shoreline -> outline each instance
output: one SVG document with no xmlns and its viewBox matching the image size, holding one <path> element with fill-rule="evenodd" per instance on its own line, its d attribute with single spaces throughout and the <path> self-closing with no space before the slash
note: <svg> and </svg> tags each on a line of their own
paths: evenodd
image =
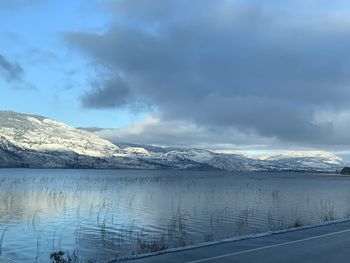
<svg viewBox="0 0 350 263">
<path fill-rule="evenodd" d="M 171 248 L 156 252 L 148 253 L 144 254 L 123 256 L 122 257 L 110 259 L 103 262 L 104 263 L 108 263 L 125 262 L 125 261 L 141 259 L 160 255 L 167 254 L 189 250 L 223 244 L 232 242 L 236 242 L 244 240 L 254 239 L 262 237 L 271 236 L 290 232 L 294 232 L 303 230 L 316 228 L 324 226 L 337 224 L 341 223 L 350 222 L 349 217 L 344 219 L 340 219 L 329 221 L 324 222 L 317 224 L 307 225 L 299 227 L 294 227 L 276 231 L 271 231 L 253 234 L 249 234 L 245 235 L 226 238 L 220 240 L 201 243 L 196 244 L 182 247 Z"/>
</svg>

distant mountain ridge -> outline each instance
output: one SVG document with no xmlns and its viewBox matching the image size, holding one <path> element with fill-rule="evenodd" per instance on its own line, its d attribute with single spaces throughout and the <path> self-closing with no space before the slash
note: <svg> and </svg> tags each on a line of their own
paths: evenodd
<svg viewBox="0 0 350 263">
<path fill-rule="evenodd" d="M 194 149 L 170 147 L 171 148 L 144 145 L 130 144 L 134 147 L 142 147 L 150 152 L 148 155 L 152 157 L 152 161 L 157 162 L 155 161 L 166 163 L 170 166 L 181 169 L 182 167 L 191 168 L 186 165 L 203 165 L 216 169 L 232 171 L 334 171 L 341 169 L 344 165 L 344 160 L 333 153 L 321 151 L 289 151 L 274 155 L 262 158 L 258 157 L 253 157 L 240 152 L 230 153 L 224 153 L 201 149 Z M 128 147 L 128 144 L 117 144 L 122 148 Z"/>
<path fill-rule="evenodd" d="M 332 153 L 319 151 L 315 152 L 308 151 L 300 152 L 286 152 L 278 155 L 261 158 L 255 158 L 236 153 L 221 153 L 203 149 L 181 148 L 119 143 L 115 144 L 99 137 L 93 133 L 82 129 L 77 129 L 60 122 L 42 116 L 30 115 L 6 111 L 0 111 L 0 167 L 60 168 L 85 168 L 108 169 L 193 169 L 197 170 L 204 169 L 214 169 L 232 171 L 325 171 L 330 172 L 341 169 L 344 163 L 341 158 Z M 91 131 L 99 130 L 94 127 Z"/>
</svg>

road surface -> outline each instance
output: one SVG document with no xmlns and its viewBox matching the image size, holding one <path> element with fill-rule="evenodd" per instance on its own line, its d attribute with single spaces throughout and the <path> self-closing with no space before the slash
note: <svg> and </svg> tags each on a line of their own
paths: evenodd
<svg viewBox="0 0 350 263">
<path fill-rule="evenodd" d="M 171 263 L 199 263 L 203 262 L 208 263 L 248 263 L 252 262 L 267 263 L 303 263 L 310 262 L 325 263 L 350 262 L 350 221 L 346 222 L 295 231 L 256 238 L 237 241 L 187 250 L 133 260 L 129 260 L 130 263 L 158 263 L 162 262 Z"/>
</svg>

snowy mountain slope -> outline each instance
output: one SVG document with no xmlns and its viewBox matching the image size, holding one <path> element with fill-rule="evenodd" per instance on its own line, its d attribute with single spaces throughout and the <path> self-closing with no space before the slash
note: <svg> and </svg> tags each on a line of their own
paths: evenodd
<svg viewBox="0 0 350 263">
<path fill-rule="evenodd" d="M 18 147 L 26 150 L 30 150 L 42 152 L 51 151 L 73 152 L 80 155 L 84 155 L 96 157 L 109 157 L 114 155 L 120 153 L 119 147 L 107 141 L 102 139 L 95 135 L 86 131 L 78 130 L 63 123 L 39 116 L 35 116 L 20 114 L 12 112 L 0 112 L 0 135 L 9 142 Z"/>
<path fill-rule="evenodd" d="M 272 161 L 291 159 L 298 159 L 313 158 L 318 159 L 330 164 L 340 164 L 344 161 L 342 159 L 334 154 L 329 152 L 319 151 L 288 151 L 284 152 L 280 153 L 282 154 L 274 155 L 265 158 L 265 160 L 274 160 Z"/>
<path fill-rule="evenodd" d="M 344 166 L 343 160 L 339 157 L 332 153 L 321 151 L 293 151 L 283 152 L 278 155 L 269 156 L 264 158 L 257 158 L 241 152 L 223 153 L 200 149 L 176 148 L 157 147 L 144 145 L 133 145 L 133 147 L 143 147 L 147 149 L 149 162 L 153 162 L 157 165 L 171 167 L 179 169 L 217 169 L 231 171 L 312 171 L 335 171 Z M 127 144 L 120 144 L 121 148 L 127 149 Z"/>
<path fill-rule="evenodd" d="M 331 153 L 325 152 L 286 152 L 276 155 L 263 158 L 256 158 L 237 152 L 220 153 L 202 149 L 180 148 L 173 147 L 169 148 L 156 146 L 131 144 L 115 144 L 103 139 L 88 131 L 71 127 L 63 123 L 39 116 L 29 115 L 6 111 L 0 111 L 0 167 L 64 168 L 103 168 L 116 169 L 120 168 L 135 169 L 215 169 L 233 171 L 286 171 L 290 170 L 315 171 L 332 171 L 339 170 L 344 164 L 341 158 Z"/>
<path fill-rule="evenodd" d="M 264 159 L 270 167 L 270 168 L 283 170 L 284 169 L 297 170 L 302 168 L 305 170 L 327 170 L 338 169 L 344 165 L 344 161 L 339 157 L 334 154 L 329 152 L 319 151 L 287 151 L 280 154 L 264 158 Z"/>
<path fill-rule="evenodd" d="M 0 167 L 28 167 L 51 168 L 150 168 L 154 168 L 144 164 L 136 158 L 125 151 L 120 149 L 115 145 L 93 134 L 86 131 L 78 130 L 63 123 L 39 116 L 29 115 L 5 111 L 0 111 Z"/>
</svg>

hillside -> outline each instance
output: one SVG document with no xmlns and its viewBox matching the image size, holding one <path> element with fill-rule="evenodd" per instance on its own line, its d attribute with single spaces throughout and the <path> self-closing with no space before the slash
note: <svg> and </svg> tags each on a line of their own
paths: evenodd
<svg viewBox="0 0 350 263">
<path fill-rule="evenodd" d="M 179 148 L 173 147 L 169 148 L 145 145 L 125 144 L 115 144 L 99 137 L 93 133 L 85 130 L 74 128 L 63 123 L 45 117 L 5 111 L 0 111 L 0 167 L 60 168 L 88 168 L 111 169 L 188 169 L 205 170 L 214 169 L 232 171 L 322 171 L 332 172 L 340 169 L 344 164 L 343 160 L 332 153 L 318 151 L 314 152 L 310 151 L 288 152 L 263 158 L 255 158 L 237 153 L 221 153 L 203 149 Z"/>
</svg>

